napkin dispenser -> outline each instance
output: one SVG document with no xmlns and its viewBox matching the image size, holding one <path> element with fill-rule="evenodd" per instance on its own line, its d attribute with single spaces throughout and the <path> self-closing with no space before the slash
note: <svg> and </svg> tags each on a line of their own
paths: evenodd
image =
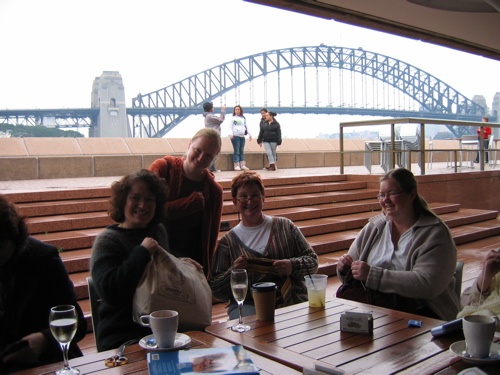
<svg viewBox="0 0 500 375">
<path fill-rule="evenodd" d="M 346 312 L 340 315 L 340 331 L 345 332 L 353 332 L 358 333 L 373 334 L 373 318 L 371 313 L 351 312 Z"/>
</svg>

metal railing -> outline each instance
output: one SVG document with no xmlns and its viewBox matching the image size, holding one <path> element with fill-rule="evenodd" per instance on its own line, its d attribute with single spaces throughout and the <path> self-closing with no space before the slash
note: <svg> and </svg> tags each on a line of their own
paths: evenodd
<svg viewBox="0 0 500 375">
<path fill-rule="evenodd" d="M 462 126 L 480 128 L 480 132 L 479 136 L 482 140 L 484 136 L 484 127 L 500 128 L 500 124 L 487 122 L 465 121 L 446 120 L 422 118 L 390 118 L 392 119 L 370 120 L 364 121 L 344 122 L 340 122 L 340 173 L 344 175 L 344 155 L 346 152 L 344 149 L 344 128 L 363 126 L 371 126 L 390 125 L 390 141 L 386 141 L 390 148 L 379 152 L 386 155 L 391 154 L 389 158 L 384 157 L 388 162 L 389 169 L 395 168 L 396 164 L 397 155 L 403 153 L 408 153 L 409 160 L 411 160 L 411 153 L 414 152 L 418 153 L 419 164 L 421 169 L 421 174 L 425 176 L 426 162 L 426 153 L 440 151 L 453 152 L 455 163 L 455 173 L 457 170 L 457 160 L 459 153 L 467 152 L 471 152 L 470 149 L 448 149 L 444 150 L 432 149 L 426 149 L 425 144 L 425 124 Z M 417 144 L 418 149 L 406 150 L 399 150 L 395 130 L 396 124 L 419 124 L 420 131 Z M 485 162 L 485 152 L 496 152 L 496 149 L 490 149 L 486 150 L 484 147 L 484 142 L 478 142 L 479 162 L 480 170 L 484 172 Z M 365 152 L 375 152 L 365 150 Z"/>
</svg>

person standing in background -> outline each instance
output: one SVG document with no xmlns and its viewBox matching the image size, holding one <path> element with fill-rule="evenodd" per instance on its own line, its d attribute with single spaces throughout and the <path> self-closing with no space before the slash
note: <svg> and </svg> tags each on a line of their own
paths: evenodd
<svg viewBox="0 0 500 375">
<path fill-rule="evenodd" d="M 489 137 L 492 133 L 491 127 L 484 127 L 484 137 L 483 144 L 486 151 L 489 147 Z M 481 127 L 478 127 L 476 131 L 478 135 L 478 148 L 481 148 L 481 137 L 480 133 L 481 131 Z M 485 163 L 488 163 L 489 159 L 488 152 L 485 152 Z M 489 122 L 489 117 L 485 116 L 482 118 L 482 122 Z M 479 151 L 476 158 L 475 163 L 479 163 Z"/>
<path fill-rule="evenodd" d="M 260 111 L 261 117 L 259 127 L 259 135 L 262 130 L 263 126 L 265 126 L 267 123 L 266 119 L 266 115 L 268 112 L 267 108 L 262 108 Z M 262 147 L 262 146 L 260 143 L 259 145 Z M 267 158 L 267 155 L 266 156 Z M 269 162 L 268 163 L 269 165 Z"/>
<path fill-rule="evenodd" d="M 233 147 L 233 155 L 234 171 L 248 170 L 249 169 L 246 164 L 244 153 L 245 141 L 245 136 L 248 135 L 251 142 L 252 136 L 248 130 L 245 117 L 243 114 L 243 110 L 241 106 L 238 105 L 234 107 L 233 112 L 232 118 L 229 125 L 229 136 L 231 140 Z"/>
<path fill-rule="evenodd" d="M 266 113 L 266 120 L 263 124 L 261 121 L 261 127 L 257 141 L 257 142 L 261 148 L 263 143 L 269 162 L 269 166 L 264 168 L 270 171 L 276 171 L 276 163 L 277 157 L 276 152 L 277 146 L 281 145 L 282 141 L 280 124 L 274 118 L 278 115 L 274 112 L 271 111 Z"/>
<path fill-rule="evenodd" d="M 205 119 L 205 127 L 215 129 L 221 135 L 221 125 L 225 118 L 226 111 L 226 107 L 224 106 L 221 107 L 221 111 L 219 116 L 214 115 L 214 108 L 212 102 L 206 102 L 203 106 L 204 111 L 203 116 Z M 208 168 L 209 172 L 220 172 L 215 165 L 218 158 L 214 158 L 214 159 Z"/>
<path fill-rule="evenodd" d="M 259 129 L 262 129 L 263 125 L 266 125 L 266 115 L 268 112 L 269 111 L 265 108 L 262 108 L 260 111 L 261 117 L 260 121 L 260 125 Z"/>
</svg>

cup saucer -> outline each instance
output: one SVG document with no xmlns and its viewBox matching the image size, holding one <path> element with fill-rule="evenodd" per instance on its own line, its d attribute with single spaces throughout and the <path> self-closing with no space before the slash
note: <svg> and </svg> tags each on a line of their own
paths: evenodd
<svg viewBox="0 0 500 375">
<path fill-rule="evenodd" d="M 490 356 L 486 358 L 474 358 L 467 356 L 466 351 L 466 344 L 464 340 L 453 343 L 449 348 L 451 352 L 460 357 L 461 357 L 464 362 L 481 365 L 492 364 L 500 362 L 500 344 L 496 343 L 491 344 L 490 352 Z"/>
<path fill-rule="evenodd" d="M 138 344 L 144 349 L 152 351 L 172 351 L 181 349 L 188 345 L 191 341 L 191 337 L 182 333 L 176 333 L 175 341 L 173 347 L 167 348 L 157 348 L 156 341 L 153 334 L 144 337 L 140 340 Z"/>
</svg>

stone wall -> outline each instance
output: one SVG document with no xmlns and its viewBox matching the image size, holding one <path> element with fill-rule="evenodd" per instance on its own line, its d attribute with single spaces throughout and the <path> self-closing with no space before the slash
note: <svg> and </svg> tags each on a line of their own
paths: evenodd
<svg viewBox="0 0 500 375">
<path fill-rule="evenodd" d="M 183 155 L 189 146 L 189 139 L 167 138 L 138 139 L 134 138 L 0 138 L 0 181 L 14 180 L 108 176 L 123 175 L 131 171 L 146 168 L 155 160 L 166 155 Z M 339 139 L 284 139 L 282 145 L 278 147 L 279 160 L 278 164 L 280 168 L 299 168 L 333 166 L 340 166 Z M 350 152 L 345 155 L 344 165 L 349 166 L 364 165 L 364 146 L 366 140 L 346 139 L 344 143 L 344 150 Z M 247 163 L 251 169 L 261 169 L 268 164 L 264 149 L 258 146 L 255 140 L 247 141 L 245 151 Z M 217 166 L 222 170 L 232 170 L 232 146 L 229 138 L 224 138 Z M 453 141 L 441 141 L 434 148 L 457 148 Z M 434 152 L 434 161 L 446 161 L 446 152 Z M 372 161 L 374 165 L 379 163 L 378 154 L 375 154 Z M 413 162 L 417 161 L 417 155 L 413 155 Z"/>
</svg>

